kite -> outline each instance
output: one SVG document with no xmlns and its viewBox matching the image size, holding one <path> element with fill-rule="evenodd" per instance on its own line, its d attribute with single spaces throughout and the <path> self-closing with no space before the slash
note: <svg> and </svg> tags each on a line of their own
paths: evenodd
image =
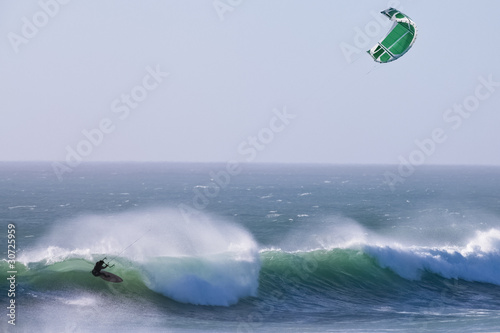
<svg viewBox="0 0 500 333">
<path fill-rule="evenodd" d="M 394 23 L 391 29 L 385 38 L 376 45 L 367 51 L 373 58 L 376 62 L 385 63 L 393 61 L 398 59 L 406 53 L 411 48 L 417 37 L 417 29 L 416 25 L 408 16 L 393 8 L 390 8 L 380 12 L 387 16 Z"/>
</svg>

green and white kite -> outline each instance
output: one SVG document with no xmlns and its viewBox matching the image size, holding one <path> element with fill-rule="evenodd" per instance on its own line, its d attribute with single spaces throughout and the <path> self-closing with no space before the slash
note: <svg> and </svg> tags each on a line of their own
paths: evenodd
<svg viewBox="0 0 500 333">
<path fill-rule="evenodd" d="M 393 8 L 390 8 L 380 12 L 387 16 L 394 23 L 390 31 L 385 38 L 367 52 L 371 55 L 376 62 L 385 63 L 396 60 L 402 56 L 411 48 L 417 37 L 417 29 L 416 25 L 408 16 Z"/>
</svg>

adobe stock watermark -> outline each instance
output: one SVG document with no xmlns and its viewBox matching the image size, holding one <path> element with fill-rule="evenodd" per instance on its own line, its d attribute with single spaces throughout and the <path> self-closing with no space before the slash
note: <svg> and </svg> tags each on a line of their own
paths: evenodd
<svg viewBox="0 0 500 333">
<path fill-rule="evenodd" d="M 339 45 L 342 53 L 347 62 L 348 63 L 353 63 L 353 56 L 365 52 L 375 44 L 378 40 L 373 39 L 379 36 L 383 30 L 389 28 L 393 22 L 392 22 L 378 12 L 371 10 L 370 14 L 374 19 L 366 23 L 363 28 L 357 26 L 353 28 L 354 32 L 354 35 L 351 43 L 343 42 Z M 400 1 L 396 0 L 388 1 L 388 7 L 392 7 L 400 10 L 402 9 Z"/>
<path fill-rule="evenodd" d="M 216 172 L 212 171 L 209 172 L 210 181 L 204 186 L 198 186 L 193 189 L 193 198 L 191 204 L 179 204 L 178 208 L 186 220 L 189 220 L 189 216 L 194 215 L 207 208 L 211 201 L 217 197 L 221 191 L 227 187 L 231 182 L 232 178 L 238 175 L 242 172 L 241 162 L 254 162 L 258 155 L 263 151 L 274 141 L 276 137 L 287 128 L 296 117 L 296 115 L 289 113 L 284 106 L 281 110 L 277 109 L 272 110 L 272 115 L 267 125 L 259 130 L 255 135 L 251 135 L 237 145 L 237 151 L 239 155 L 239 159 L 230 160 L 226 163 L 223 169 Z"/>
<path fill-rule="evenodd" d="M 421 140 L 414 141 L 416 147 L 406 156 L 398 155 L 399 163 L 397 167 L 397 172 L 385 171 L 384 176 L 385 182 L 393 192 L 397 185 L 404 183 L 405 179 L 413 175 L 417 167 L 423 165 L 429 157 L 435 153 L 439 145 L 445 142 L 448 138 L 447 134 L 451 130 L 458 130 L 462 125 L 464 120 L 469 118 L 472 114 L 478 110 L 482 102 L 490 98 L 500 86 L 500 82 L 494 81 L 492 73 L 486 79 L 482 76 L 478 77 L 479 82 L 475 87 L 474 92 L 464 98 L 461 103 L 456 103 L 451 107 L 445 110 L 442 116 L 444 123 L 448 125 L 448 128 L 444 127 L 437 127 L 432 130 L 429 136 Z"/>
<path fill-rule="evenodd" d="M 58 15 L 62 6 L 67 4 L 72 0 L 40 0 L 38 2 L 39 10 L 29 17 L 23 16 L 21 19 L 21 23 L 20 34 L 13 32 L 8 32 L 7 37 L 13 50 L 16 54 L 20 52 L 20 46 L 27 44 L 38 35 L 41 29 L 48 25 L 51 20 Z"/>
<path fill-rule="evenodd" d="M 66 154 L 64 162 L 53 162 L 52 165 L 53 170 L 59 181 L 62 181 L 64 173 L 71 173 L 74 169 L 80 165 L 85 158 L 92 154 L 95 148 L 101 145 L 107 136 L 116 130 L 117 121 L 109 117 L 104 117 L 98 123 L 96 127 L 89 129 L 83 129 L 81 132 L 83 138 L 74 146 L 66 145 Z M 160 70 L 160 64 L 155 67 L 147 66 L 145 69 L 146 73 L 143 77 L 141 83 L 132 87 L 128 93 L 123 93 L 118 97 L 112 100 L 110 106 L 110 110 L 121 121 L 126 120 L 130 115 L 132 110 L 137 109 L 144 100 L 148 97 L 149 93 L 157 89 L 164 80 L 170 73 Z"/>
<path fill-rule="evenodd" d="M 224 21 L 225 20 L 225 16 L 228 12 L 232 12 L 243 3 L 243 0 L 214 0 L 212 4 L 214 9 L 219 17 L 220 21 Z"/>
</svg>

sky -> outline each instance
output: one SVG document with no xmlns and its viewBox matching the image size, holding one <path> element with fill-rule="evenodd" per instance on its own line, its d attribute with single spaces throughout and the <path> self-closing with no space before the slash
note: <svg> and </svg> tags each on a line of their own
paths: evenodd
<svg viewBox="0 0 500 333">
<path fill-rule="evenodd" d="M 60 161 L 72 166 L 84 161 L 134 161 L 292 163 L 373 164 L 447 164 L 500 165 L 500 44 L 496 36 L 500 29 L 500 2 L 492 0 L 469 1 L 461 0 L 340 1 L 320 0 L 144 0 L 73 1 L 65 0 L 0 0 L 0 117 L 0 161 Z M 396 7 L 413 19 L 418 26 L 418 37 L 412 49 L 399 60 L 387 64 L 376 64 L 366 52 L 390 31 L 391 23 L 379 12 L 389 7 Z"/>
</svg>

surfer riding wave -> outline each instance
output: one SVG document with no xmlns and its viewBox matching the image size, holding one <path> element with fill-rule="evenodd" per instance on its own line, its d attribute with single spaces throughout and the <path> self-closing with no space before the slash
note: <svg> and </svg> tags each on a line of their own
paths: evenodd
<svg viewBox="0 0 500 333">
<path fill-rule="evenodd" d="M 107 259 L 105 258 L 96 263 L 92 271 L 92 274 L 96 277 L 100 277 L 105 280 L 109 282 L 111 282 L 118 283 L 123 281 L 124 280 L 120 277 L 112 273 L 105 271 L 100 272 L 102 270 L 109 267 L 110 268 L 114 267 L 114 265 L 110 265 L 103 260 Z"/>
<path fill-rule="evenodd" d="M 92 274 L 97 277 L 104 274 L 105 273 L 101 273 L 101 270 L 106 268 L 110 266 L 103 261 L 105 260 L 101 260 L 97 262 L 96 263 L 92 271 Z"/>
</svg>

